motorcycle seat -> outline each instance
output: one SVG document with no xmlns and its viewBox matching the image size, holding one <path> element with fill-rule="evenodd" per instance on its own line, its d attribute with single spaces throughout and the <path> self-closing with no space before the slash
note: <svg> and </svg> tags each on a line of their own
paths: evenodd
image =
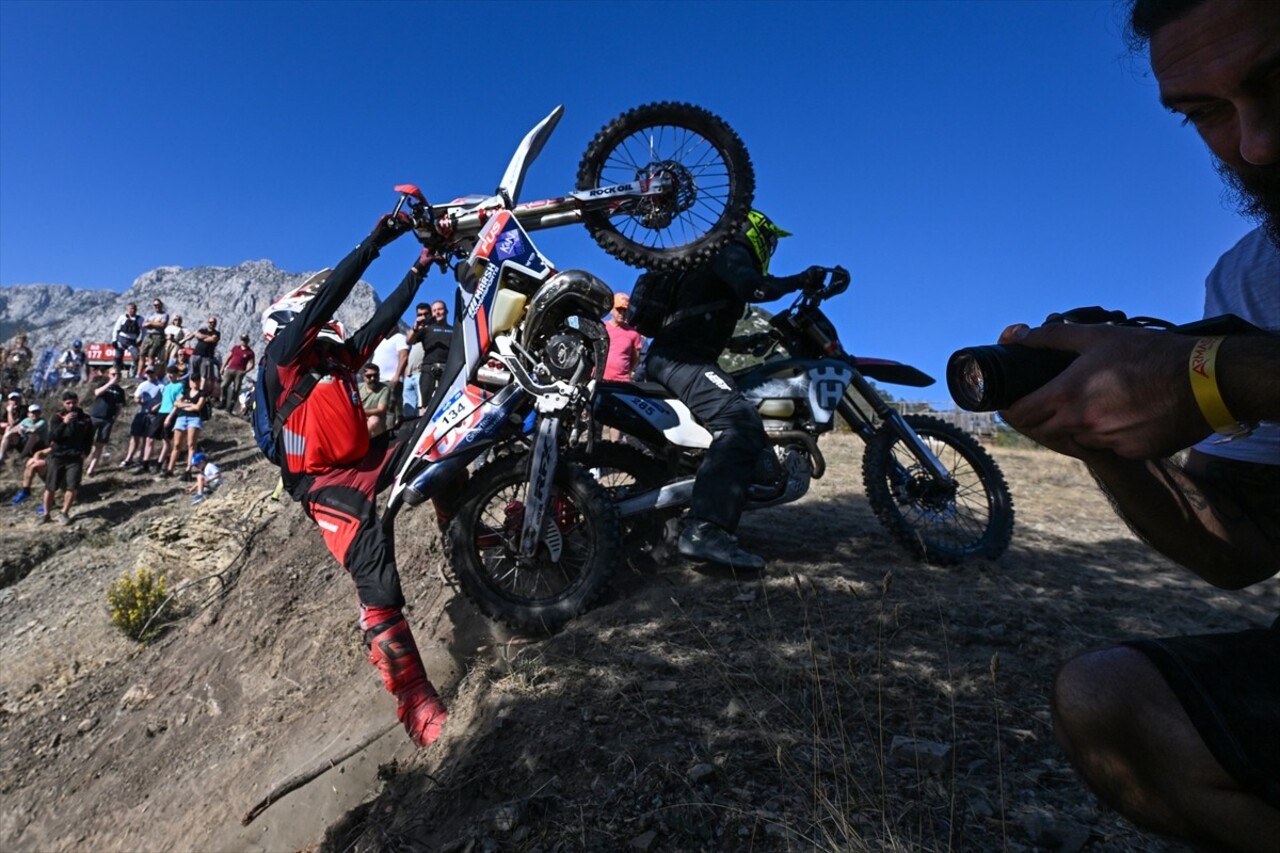
<svg viewBox="0 0 1280 853">
<path fill-rule="evenodd" d="M 660 383 L 648 381 L 629 382 L 601 380 L 597 385 L 597 393 L 607 392 L 611 393 L 634 394 L 652 398 L 667 399 L 674 399 L 675 395 Z"/>
</svg>

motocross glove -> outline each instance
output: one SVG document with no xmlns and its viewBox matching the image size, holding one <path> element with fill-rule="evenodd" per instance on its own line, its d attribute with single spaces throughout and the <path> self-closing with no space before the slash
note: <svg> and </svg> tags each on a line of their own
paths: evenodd
<svg viewBox="0 0 1280 853">
<path fill-rule="evenodd" d="M 443 270 L 444 262 L 436 256 L 430 248 L 423 248 L 420 253 L 418 258 L 412 266 L 411 270 L 418 275 L 425 277 L 430 270 L 432 264 L 440 263 Z"/>
<path fill-rule="evenodd" d="M 380 249 L 385 247 L 412 228 L 412 221 L 406 213 L 400 212 L 394 215 L 386 214 L 379 218 L 370 235 L 375 245 Z"/>
<path fill-rule="evenodd" d="M 827 273 L 827 268 L 815 265 L 809 267 L 799 276 L 802 281 L 801 289 L 807 293 L 814 292 L 821 289 L 824 285 Z"/>
</svg>

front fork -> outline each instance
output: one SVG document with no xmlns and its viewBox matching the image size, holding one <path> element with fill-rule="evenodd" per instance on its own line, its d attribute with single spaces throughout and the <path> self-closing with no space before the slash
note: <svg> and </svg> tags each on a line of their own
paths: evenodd
<svg viewBox="0 0 1280 853">
<path fill-rule="evenodd" d="M 538 419 L 530 467 L 523 525 L 520 542 L 520 554 L 522 558 L 532 559 L 538 546 L 540 538 L 544 538 L 553 561 L 559 561 L 562 544 L 559 528 L 557 524 L 545 525 L 545 518 L 554 479 L 558 455 L 559 418 L 552 416 L 543 416 Z"/>
<path fill-rule="evenodd" d="M 870 383 L 859 373 L 855 371 L 851 383 L 883 423 L 885 428 L 896 434 L 915 459 L 940 483 L 949 483 L 952 479 L 950 472 L 905 420 L 903 416 L 885 402 Z M 843 413 L 850 424 L 866 441 L 873 430 L 870 425 L 853 404 L 846 399 L 840 402 L 840 407 L 850 409 Z"/>
</svg>

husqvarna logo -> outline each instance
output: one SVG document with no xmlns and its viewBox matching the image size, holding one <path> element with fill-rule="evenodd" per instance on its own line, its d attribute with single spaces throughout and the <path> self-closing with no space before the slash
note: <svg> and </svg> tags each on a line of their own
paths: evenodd
<svg viewBox="0 0 1280 853">
<path fill-rule="evenodd" d="M 820 422 L 826 422 L 841 400 L 852 378 L 852 372 L 844 366 L 824 366 L 808 371 L 811 385 L 811 403 Z"/>
</svg>

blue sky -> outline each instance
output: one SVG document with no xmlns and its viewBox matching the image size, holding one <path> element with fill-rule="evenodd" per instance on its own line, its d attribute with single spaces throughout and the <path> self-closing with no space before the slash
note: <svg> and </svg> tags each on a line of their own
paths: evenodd
<svg viewBox="0 0 1280 853">
<path fill-rule="evenodd" d="M 1126 53 L 1118 9 L 1112 2 L 382 3 L 0 2 L 0 284 L 49 283 L 120 290 L 156 265 L 228 265 L 265 258 L 294 273 L 333 265 L 395 201 L 392 185 L 409 180 L 437 200 L 493 190 L 520 136 L 558 103 L 567 113 L 525 182 L 526 201 L 570 191 L 582 151 L 599 126 L 629 107 L 655 100 L 691 101 L 722 115 L 741 133 L 757 167 L 757 205 L 797 236 L 781 243 L 774 272 L 839 262 L 851 270 L 854 285 L 830 308 L 850 352 L 910 362 L 939 378 L 953 348 L 991 341 L 1008 322 L 1037 321 L 1050 311 L 1095 304 L 1183 321 L 1200 316 L 1203 278 L 1217 256 L 1251 227 L 1228 207 L 1199 137 L 1160 107 L 1144 59 Z M 556 266 L 589 268 L 617 289 L 629 290 L 636 273 L 604 255 L 580 226 L 534 234 Z M 366 276 L 385 295 L 417 254 L 408 238 L 390 249 Z M 423 297 L 441 297 L 446 277 L 424 284 Z M 946 400 L 943 382 L 910 396 Z"/>
</svg>

